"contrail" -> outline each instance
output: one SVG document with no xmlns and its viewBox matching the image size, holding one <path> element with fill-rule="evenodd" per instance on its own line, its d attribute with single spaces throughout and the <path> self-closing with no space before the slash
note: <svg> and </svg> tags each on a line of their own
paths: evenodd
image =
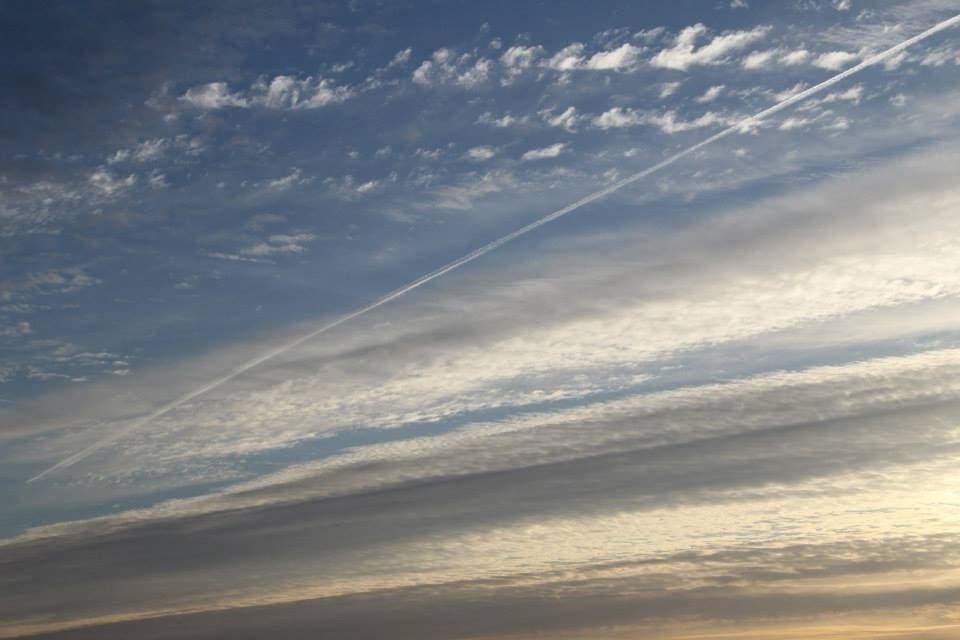
<svg viewBox="0 0 960 640">
<path fill-rule="evenodd" d="M 288 343 L 252 359 L 210 382 L 173 400 L 111 435 L 66 458 L 28 480 L 30 484 L 59 470 L 72 466 L 108 444 L 114 442 L 184 404 L 228 382 L 243 373 L 353 319 L 380 307 L 452 271 L 461 267 L 536 229 L 646 177 L 709 145 L 734 133 L 750 130 L 767 118 L 830 87 L 863 70 L 897 54 L 915 44 L 960 23 L 960 13 L 890 48 L 878 53 L 822 82 L 795 94 L 772 106 L 744 119 L 640 172 L 633 174 L 542 217 L 447 264 L 387 294 L 368 305 L 340 317 Z"/>
</svg>

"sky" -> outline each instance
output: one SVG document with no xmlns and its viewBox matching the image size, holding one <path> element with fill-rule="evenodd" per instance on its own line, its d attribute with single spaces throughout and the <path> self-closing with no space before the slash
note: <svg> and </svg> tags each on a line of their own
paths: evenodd
<svg viewBox="0 0 960 640">
<path fill-rule="evenodd" d="M 678 0 L 669 3 L 424 0 L 142 2 L 0 2 L 0 507 L 0 638 L 119 639 L 335 638 L 677 640 L 948 640 L 960 637 L 960 19 L 956 0 Z"/>
</svg>

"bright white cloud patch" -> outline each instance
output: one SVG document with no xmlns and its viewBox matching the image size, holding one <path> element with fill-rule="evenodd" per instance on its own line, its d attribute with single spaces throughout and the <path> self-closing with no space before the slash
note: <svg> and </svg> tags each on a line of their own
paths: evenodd
<svg viewBox="0 0 960 640">
<path fill-rule="evenodd" d="M 848 66 L 853 62 L 859 58 L 857 54 L 844 51 L 833 51 L 817 56 L 813 61 L 814 65 L 827 70 L 838 71 Z"/>
<path fill-rule="evenodd" d="M 212 110 L 230 107 L 243 108 L 263 108 L 275 110 L 289 110 L 314 109 L 346 101 L 354 94 L 353 90 L 347 87 L 334 85 L 329 79 L 308 77 L 300 79 L 285 75 L 279 75 L 270 79 L 260 78 L 245 92 L 230 93 L 226 83 L 216 82 L 188 89 L 180 99 L 193 107 Z"/>
<path fill-rule="evenodd" d="M 522 156 L 521 160 L 538 160 L 542 159 L 555 158 L 565 151 L 567 146 L 566 143 L 557 143 L 543 148 L 527 150 Z"/>
<path fill-rule="evenodd" d="M 731 54 L 741 50 L 755 42 L 764 38 L 770 31 L 769 27 L 762 26 L 743 31 L 735 31 L 715 36 L 708 42 L 700 46 L 696 43 L 709 32 L 706 26 L 699 23 L 684 29 L 678 34 L 672 47 L 659 51 L 650 61 L 652 65 L 669 69 L 686 70 L 692 66 L 718 64 L 723 61 Z"/>
</svg>

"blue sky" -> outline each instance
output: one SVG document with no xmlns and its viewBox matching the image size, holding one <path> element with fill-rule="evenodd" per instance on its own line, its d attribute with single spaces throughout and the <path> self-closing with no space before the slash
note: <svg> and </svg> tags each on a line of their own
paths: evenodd
<svg viewBox="0 0 960 640">
<path fill-rule="evenodd" d="M 394 615 L 410 637 L 649 637 L 866 638 L 871 629 L 931 640 L 957 634 L 957 436 L 960 389 L 960 229 L 957 225 L 960 51 L 956 28 L 945 29 L 765 119 L 743 121 L 957 14 L 949 0 L 718 0 L 663 3 L 371 2 L 344 3 L 8 2 L 1 6 L 4 93 L 0 98 L 0 539 L 1 638 L 65 630 L 65 637 L 235 637 L 253 606 L 290 638 L 333 625 L 343 637 L 380 637 Z M 739 130 L 308 341 L 299 339 L 504 235 L 674 156 L 732 125 Z M 484 614 L 455 623 L 439 613 L 476 600 Z M 363 616 L 370 609 L 391 612 L 379 628 Z M 196 618 L 176 630 L 163 625 L 187 611 Z"/>
</svg>

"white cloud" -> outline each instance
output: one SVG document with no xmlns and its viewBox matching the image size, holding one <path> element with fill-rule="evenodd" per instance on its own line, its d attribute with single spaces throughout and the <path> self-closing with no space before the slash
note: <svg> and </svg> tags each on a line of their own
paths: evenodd
<svg viewBox="0 0 960 640">
<path fill-rule="evenodd" d="M 479 147 L 474 147 L 468 150 L 465 155 L 468 159 L 476 161 L 484 161 L 493 158 L 497 153 L 495 148 L 488 146 L 477 146 Z"/>
<path fill-rule="evenodd" d="M 749 8 L 749 4 L 747 0 L 730 0 L 729 5 L 731 9 L 744 9 Z"/>
<path fill-rule="evenodd" d="M 529 150 L 522 155 L 521 159 L 526 161 L 550 158 L 555 158 L 565 151 L 567 146 L 565 143 L 558 143 L 542 148 Z"/>
<path fill-rule="evenodd" d="M 704 25 L 698 24 L 685 28 L 678 34 L 672 47 L 662 50 L 651 59 L 651 64 L 658 67 L 681 70 L 685 70 L 694 65 L 720 64 L 728 54 L 741 50 L 754 42 L 763 38 L 769 31 L 769 27 L 762 26 L 746 31 L 736 31 L 722 34 L 715 37 L 708 43 L 698 48 L 696 46 L 697 40 L 709 30 Z"/>
<path fill-rule="evenodd" d="M 294 253 L 302 253 L 306 251 L 305 244 L 314 240 L 316 236 L 310 233 L 299 233 L 295 234 L 275 234 L 268 237 L 265 241 L 257 243 L 249 247 L 243 249 L 238 253 L 248 256 L 265 256 L 277 254 Z"/>
<path fill-rule="evenodd" d="M 549 126 L 561 128 L 571 132 L 575 130 L 578 123 L 581 119 L 577 112 L 576 108 L 571 106 L 559 114 L 555 114 L 553 109 L 544 110 L 539 113 L 541 117 Z"/>
<path fill-rule="evenodd" d="M 641 54 L 646 50 L 642 47 L 638 47 L 629 43 L 625 43 L 613 49 L 597 52 L 587 57 L 586 52 L 586 46 L 582 43 L 577 42 L 566 46 L 544 62 L 547 67 L 557 71 L 567 72 L 577 70 L 600 70 L 629 71 L 634 69 L 641 63 Z"/>
<path fill-rule="evenodd" d="M 493 66 L 493 61 L 483 58 L 475 59 L 473 54 L 467 53 L 457 56 L 451 49 L 441 48 L 434 52 L 429 60 L 425 60 L 413 73 L 412 79 L 415 84 L 425 87 L 450 84 L 466 88 L 472 88 L 487 81 Z"/>
<path fill-rule="evenodd" d="M 195 107 L 206 109 L 219 109 L 227 107 L 248 107 L 248 103 L 243 96 L 237 93 L 230 93 L 227 84 L 223 82 L 213 82 L 188 89 L 180 99 Z"/>
<path fill-rule="evenodd" d="M 391 68 L 406 64 L 410 60 L 412 53 L 412 48 L 407 48 L 397 52 L 388 64 L 386 68 Z"/>
<path fill-rule="evenodd" d="M 586 47 L 581 43 L 574 43 L 563 48 L 548 60 L 545 65 L 552 69 L 560 71 L 569 71 L 581 68 L 584 62 L 583 53 Z"/>
<path fill-rule="evenodd" d="M 21 321 L 9 326 L 0 325 L 0 337 L 22 337 L 28 335 L 33 331 L 30 322 L 26 321 Z"/>
<path fill-rule="evenodd" d="M 615 49 L 596 53 L 586 60 L 583 66 L 585 69 L 600 70 L 614 70 L 621 71 L 630 70 L 634 68 L 639 64 L 641 55 L 645 49 L 626 43 Z"/>
<path fill-rule="evenodd" d="M 322 78 L 312 78 L 298 79 L 291 76 L 279 75 L 270 80 L 260 79 L 251 87 L 249 103 L 269 109 L 284 110 L 313 109 L 344 101 L 354 94 L 349 88 L 335 86 L 329 80 Z"/>
<path fill-rule="evenodd" d="M 354 95 L 354 91 L 348 87 L 337 86 L 327 79 L 308 77 L 301 79 L 285 75 L 278 75 L 271 79 L 261 78 L 254 83 L 245 94 L 239 93 L 230 93 L 226 83 L 220 82 L 210 83 L 189 89 L 180 99 L 192 106 L 205 109 L 219 109 L 227 107 L 248 108 L 259 107 L 274 110 L 290 110 L 313 109 L 345 101 Z"/>
<path fill-rule="evenodd" d="M 284 191 L 296 186 L 309 183 L 314 179 L 311 177 L 304 177 L 301 169 L 295 167 L 291 173 L 285 176 L 278 178 L 265 181 L 265 188 L 276 191 Z"/>
<path fill-rule="evenodd" d="M 543 55 L 543 48 L 540 46 L 523 46 L 517 45 L 509 48 L 501 55 L 500 61 L 505 71 L 506 77 L 501 81 L 505 84 L 512 82 L 525 71 L 533 67 L 535 62 Z"/>
<path fill-rule="evenodd" d="M 498 128 L 506 128 L 518 125 L 526 124 L 530 121 L 528 116 L 515 116 L 509 113 L 503 115 L 498 117 L 489 112 L 485 112 L 478 117 L 477 124 L 486 124 Z"/>
<path fill-rule="evenodd" d="M 852 102 L 858 104 L 863 97 L 864 89 L 863 84 L 858 84 L 845 90 L 830 93 L 825 96 L 819 101 L 821 104 L 842 101 Z"/>
<path fill-rule="evenodd" d="M 722 93 L 725 88 L 725 85 L 716 85 L 711 87 L 703 94 L 695 99 L 696 102 L 701 104 L 715 101 Z"/>
<path fill-rule="evenodd" d="M 682 120 L 673 110 L 661 113 L 644 111 L 626 108 L 615 107 L 593 118 L 592 122 L 593 126 L 602 129 L 624 128 L 643 125 L 655 126 L 665 133 L 671 134 L 719 124 L 728 125 L 734 123 L 736 119 L 712 112 L 707 112 L 692 120 Z"/>
<path fill-rule="evenodd" d="M 811 55 L 806 49 L 789 50 L 779 49 L 768 49 L 752 52 L 745 57 L 742 62 L 743 67 L 747 69 L 758 69 L 771 68 L 777 66 L 794 66 L 802 64 L 808 61 Z"/>
<path fill-rule="evenodd" d="M 682 84 L 681 82 L 668 82 L 660 84 L 660 90 L 658 96 L 660 99 L 664 99 L 674 94 Z"/>
<path fill-rule="evenodd" d="M 466 176 L 456 184 L 439 187 L 431 192 L 429 201 L 421 204 L 421 206 L 462 210 L 467 210 L 474 206 L 475 202 L 487 196 L 516 186 L 516 181 L 511 173 L 504 171 L 489 171 L 482 174 L 474 174 Z"/>
<path fill-rule="evenodd" d="M 820 55 L 814 59 L 813 64 L 818 67 L 829 70 L 838 71 L 844 68 L 854 61 L 858 59 L 858 55 L 853 53 L 842 51 L 832 51 Z"/>
<path fill-rule="evenodd" d="M 836 10 L 841 11 L 847 11 L 851 9 L 852 4 L 851 0 L 832 0 L 832 5 Z"/>
<path fill-rule="evenodd" d="M 944 46 L 935 49 L 927 53 L 922 59 L 920 65 L 927 66 L 939 67 L 951 62 L 960 66 L 960 53 L 950 47 Z"/>
<path fill-rule="evenodd" d="M 135 174 L 130 174 L 124 178 L 115 178 L 107 169 L 100 168 L 90 175 L 88 179 L 90 185 L 103 195 L 110 197 L 118 194 L 130 188 L 136 184 L 137 178 Z"/>
<path fill-rule="evenodd" d="M 0 280 L 0 301 L 8 302 L 14 300 L 26 299 L 34 295 L 48 295 L 68 293 L 84 288 L 101 284 L 102 280 L 88 275 L 82 268 L 70 268 L 66 269 L 56 269 L 39 272 L 30 272 L 18 279 Z"/>
</svg>

